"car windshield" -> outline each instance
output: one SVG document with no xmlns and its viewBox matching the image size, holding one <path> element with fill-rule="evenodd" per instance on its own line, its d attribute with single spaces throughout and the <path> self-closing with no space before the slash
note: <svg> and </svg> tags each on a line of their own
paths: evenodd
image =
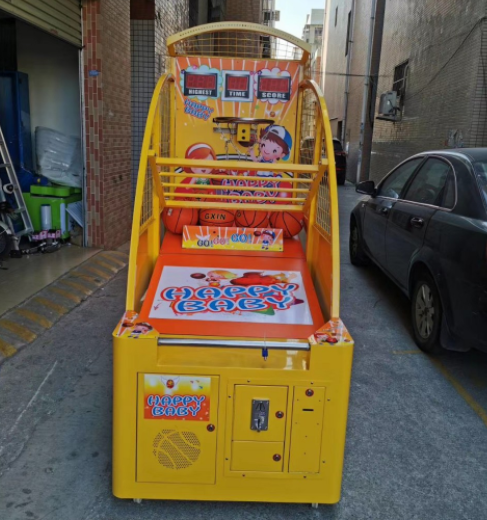
<svg viewBox="0 0 487 520">
<path fill-rule="evenodd" d="M 479 162 L 475 163 L 475 169 L 477 176 L 478 182 L 483 198 L 484 205 L 485 205 L 487 209 L 487 161 Z"/>
</svg>

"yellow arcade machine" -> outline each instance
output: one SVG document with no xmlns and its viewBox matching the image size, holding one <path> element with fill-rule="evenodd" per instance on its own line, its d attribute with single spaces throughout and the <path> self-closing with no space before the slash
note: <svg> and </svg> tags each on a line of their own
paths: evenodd
<svg viewBox="0 0 487 520">
<path fill-rule="evenodd" d="M 113 493 L 119 498 L 283 502 L 333 504 L 340 498 L 353 348 L 353 342 L 339 317 L 339 245 L 336 177 L 332 139 L 326 105 L 318 85 L 310 77 L 310 47 L 305 42 L 279 30 L 248 23 L 233 22 L 201 25 L 168 38 L 169 72 L 159 79 L 151 102 L 141 153 L 132 228 L 126 311 L 114 333 Z M 161 211 L 169 229 L 162 233 Z"/>
</svg>

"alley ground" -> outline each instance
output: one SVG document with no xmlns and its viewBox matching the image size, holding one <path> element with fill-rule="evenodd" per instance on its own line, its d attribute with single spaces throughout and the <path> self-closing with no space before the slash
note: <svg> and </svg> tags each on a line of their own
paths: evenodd
<svg viewBox="0 0 487 520">
<path fill-rule="evenodd" d="M 446 353 L 434 361 L 417 350 L 411 336 L 408 301 L 376 268 L 358 269 L 350 265 L 348 258 L 348 216 L 357 198 L 352 186 L 339 189 L 342 242 L 342 317 L 356 341 L 349 417 L 342 499 L 337 506 L 322 506 L 316 511 L 305 505 L 180 502 L 144 502 L 140 505 L 116 499 L 111 495 L 111 332 L 124 309 L 125 270 L 30 346 L 2 365 L 0 373 L 0 519 L 5 520 L 43 519 L 48 520 L 209 520 L 279 520 L 284 519 L 383 520 L 478 520 L 487 518 L 487 356 L 474 351 L 467 353 Z"/>
</svg>

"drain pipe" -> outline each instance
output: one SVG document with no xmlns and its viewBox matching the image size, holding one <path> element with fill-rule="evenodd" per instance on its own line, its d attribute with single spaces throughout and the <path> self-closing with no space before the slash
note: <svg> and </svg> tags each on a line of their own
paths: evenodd
<svg viewBox="0 0 487 520">
<path fill-rule="evenodd" d="M 356 0 L 352 0 L 350 15 L 350 28 L 348 44 L 348 52 L 346 66 L 346 75 L 344 97 L 343 121 L 341 134 L 340 138 L 343 147 L 345 144 L 346 132 L 348 112 L 348 107 L 350 88 L 350 73 L 352 54 L 353 40 L 354 26 L 355 10 Z"/>
<path fill-rule="evenodd" d="M 377 0 L 372 0 L 370 23 L 368 48 L 367 55 L 365 76 L 362 109 L 360 127 L 359 150 L 356 177 L 356 183 L 360 182 L 360 176 L 361 172 L 363 148 L 365 125 L 367 109 L 367 105 L 369 94 L 370 76 L 372 52 L 374 30 L 376 10 Z"/>
</svg>

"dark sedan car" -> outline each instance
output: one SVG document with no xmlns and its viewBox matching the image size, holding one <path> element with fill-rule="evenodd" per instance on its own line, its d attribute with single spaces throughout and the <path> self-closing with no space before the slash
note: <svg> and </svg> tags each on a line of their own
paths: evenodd
<svg viewBox="0 0 487 520">
<path fill-rule="evenodd" d="M 402 162 L 375 187 L 373 180 L 357 184 L 357 191 L 370 196 L 358 203 L 351 214 L 350 229 L 350 258 L 353 265 L 365 265 L 372 259 L 411 299 L 411 315 L 415 341 L 425 352 L 436 353 L 443 347 L 448 350 L 467 351 L 471 348 L 487 351 L 487 148 L 478 148 L 420 153 Z"/>
</svg>

